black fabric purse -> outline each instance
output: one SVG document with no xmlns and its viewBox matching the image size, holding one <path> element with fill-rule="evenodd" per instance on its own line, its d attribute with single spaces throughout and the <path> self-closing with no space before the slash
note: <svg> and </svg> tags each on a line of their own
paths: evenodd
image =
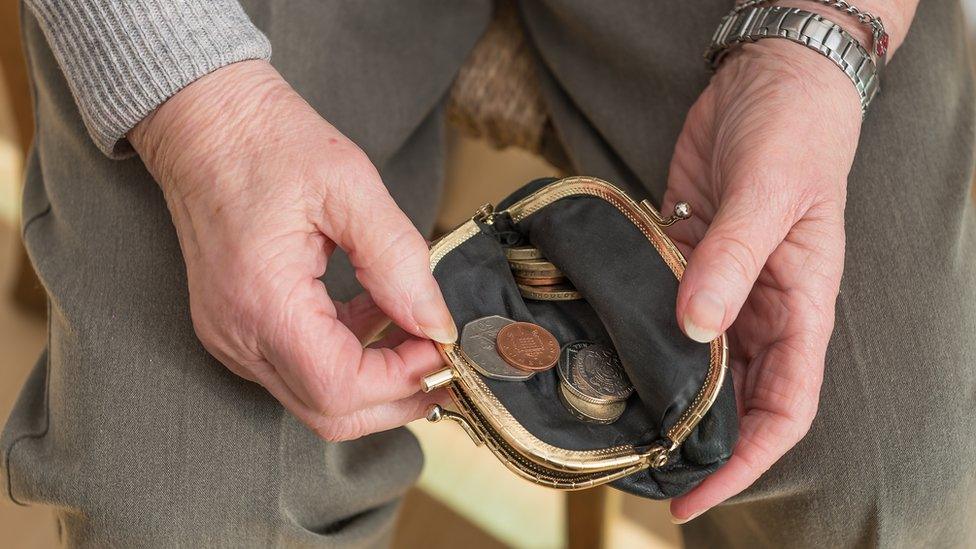
<svg viewBox="0 0 976 549">
<path fill-rule="evenodd" d="M 560 401 L 557 372 L 549 369 L 521 382 L 491 380 L 478 372 L 458 344 L 439 345 L 448 367 L 423 378 L 425 392 L 446 386 L 457 410 L 432 407 L 428 421 L 457 420 L 477 445 L 485 444 L 510 470 L 535 483 L 559 489 L 583 489 L 606 483 L 642 497 L 664 499 L 685 493 L 728 460 L 737 437 L 738 421 L 730 376 L 726 376 L 728 356 L 725 334 L 708 344 L 695 343 L 680 331 L 675 316 L 675 299 L 685 260 L 662 230 L 676 218 L 665 219 L 646 201 L 636 202 L 612 184 L 590 177 L 534 180 L 492 208 L 487 204 L 475 216 L 432 244 L 430 265 L 460 331 L 470 321 L 492 315 L 538 324 L 551 332 L 561 345 L 578 340 L 593 341 L 614 348 L 634 389 L 620 418 L 608 425 L 579 422 Z M 532 244 L 574 284 L 583 299 L 567 301 L 539 301 L 522 298 L 505 255 L 505 248 Z"/>
</svg>

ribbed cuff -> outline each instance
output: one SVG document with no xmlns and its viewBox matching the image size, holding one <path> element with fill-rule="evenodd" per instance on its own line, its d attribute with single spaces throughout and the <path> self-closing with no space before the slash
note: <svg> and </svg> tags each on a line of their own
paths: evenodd
<svg viewBox="0 0 976 549">
<path fill-rule="evenodd" d="M 252 59 L 270 59 L 271 48 L 267 38 L 253 25 L 237 0 L 28 0 L 26 4 L 38 19 L 45 35 L 64 73 L 88 131 L 98 148 L 111 158 L 124 158 L 132 155 L 133 151 L 125 136 L 135 125 L 171 96 L 198 78 L 231 63 Z"/>
</svg>

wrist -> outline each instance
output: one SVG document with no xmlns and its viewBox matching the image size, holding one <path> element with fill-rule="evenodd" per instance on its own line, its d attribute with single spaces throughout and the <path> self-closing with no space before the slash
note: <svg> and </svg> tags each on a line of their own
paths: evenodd
<svg viewBox="0 0 976 549">
<path fill-rule="evenodd" d="M 127 136 L 149 170 L 165 192 L 184 181 L 216 179 L 221 165 L 247 155 L 245 148 L 254 125 L 271 115 L 268 105 L 274 105 L 274 100 L 293 92 L 271 65 L 263 60 L 241 62 L 226 66 L 200 78 L 175 94 L 139 123 Z M 203 177 L 182 177 L 185 169 L 212 171 Z"/>
<path fill-rule="evenodd" d="M 707 63 L 714 69 L 719 68 L 731 52 L 791 51 L 799 62 L 786 64 L 815 66 L 816 62 L 809 61 L 817 56 L 834 65 L 851 83 L 853 92 L 857 95 L 863 117 L 880 89 L 880 74 L 885 64 L 889 38 L 882 21 L 876 16 L 859 10 L 844 0 L 817 0 L 777 2 L 773 0 L 750 0 L 740 4 L 721 20 L 704 55 Z M 850 15 L 856 20 L 855 32 L 861 36 L 860 40 L 834 18 L 829 18 L 803 7 L 814 7 L 821 12 L 821 6 L 828 8 L 836 8 L 841 16 Z M 768 46 L 768 42 L 789 42 L 793 45 L 786 48 L 778 45 Z M 813 58 L 809 52 L 800 53 L 805 49 L 817 53 Z M 779 62 L 783 64 L 791 59 L 781 57 Z M 758 42 L 760 46 L 748 47 Z M 866 48 L 862 42 L 869 42 Z"/>
<path fill-rule="evenodd" d="M 889 37 L 888 59 L 903 41 L 907 33 L 908 24 L 914 11 L 907 15 L 905 6 L 889 0 L 847 0 L 850 4 L 862 11 L 867 12 L 880 18 Z M 859 21 L 857 17 L 834 7 L 826 5 L 816 0 L 780 0 L 775 3 L 787 7 L 793 7 L 803 9 L 818 14 L 838 24 L 858 40 L 865 49 L 871 50 L 874 37 L 869 26 Z"/>
<path fill-rule="evenodd" d="M 831 122 L 849 130 L 841 133 L 857 136 L 862 120 L 860 98 L 848 77 L 826 57 L 815 51 L 787 40 L 769 39 L 741 45 L 729 53 L 717 71 L 713 83 L 728 90 L 732 90 L 731 95 L 750 94 L 768 99 L 781 97 L 791 103 L 794 98 L 802 97 L 806 105 L 822 105 L 830 115 Z"/>
</svg>

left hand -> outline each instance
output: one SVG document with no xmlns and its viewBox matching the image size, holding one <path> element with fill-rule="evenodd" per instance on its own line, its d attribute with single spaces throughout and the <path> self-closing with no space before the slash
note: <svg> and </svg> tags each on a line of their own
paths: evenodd
<svg viewBox="0 0 976 549">
<path fill-rule="evenodd" d="M 844 214 L 847 178 L 856 151 L 861 123 L 860 103 L 850 80 L 822 55 L 785 40 L 768 39 L 740 47 L 731 52 L 689 113 L 673 156 L 663 212 L 682 199 L 694 205 L 694 218 L 676 225 L 670 233 L 690 259 L 679 287 L 677 317 L 688 336 L 704 343 L 728 329 L 732 372 L 740 417 L 740 437 L 729 462 L 689 493 L 671 501 L 671 512 L 677 522 L 685 522 L 747 488 L 806 434 L 817 410 L 827 345 L 833 329 L 835 304 L 844 264 Z"/>
</svg>

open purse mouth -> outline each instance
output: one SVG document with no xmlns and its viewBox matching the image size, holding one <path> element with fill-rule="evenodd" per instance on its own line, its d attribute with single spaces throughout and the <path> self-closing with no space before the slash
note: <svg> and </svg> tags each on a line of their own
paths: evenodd
<svg viewBox="0 0 976 549">
<path fill-rule="evenodd" d="M 430 266 L 457 321 L 463 323 L 491 314 L 534 320 L 557 334 L 561 345 L 580 338 L 601 340 L 619 349 L 624 366 L 638 389 L 628 400 L 627 411 L 619 425 L 578 426 L 558 416 L 562 413 L 552 406 L 554 372 L 544 372 L 527 381 L 497 381 L 484 377 L 457 344 L 438 345 L 448 367 L 423 378 L 424 392 L 447 386 L 458 412 L 435 407 L 427 417 L 433 422 L 445 418 L 457 421 L 477 444 L 485 443 L 508 468 L 536 483 L 563 489 L 581 489 L 605 483 L 642 470 L 665 467 L 712 407 L 724 382 L 728 353 L 725 334 L 697 348 L 678 331 L 672 314 L 676 285 L 685 268 L 685 259 L 661 229 L 688 215 L 687 205 L 665 220 L 647 200 L 636 202 L 616 186 L 596 178 L 580 176 L 554 181 L 496 212 L 488 205 L 431 246 Z M 510 272 L 505 269 L 503 248 L 528 242 L 544 250 L 580 290 L 583 300 L 559 303 L 527 302 L 519 297 Z M 670 299 L 669 307 L 651 307 L 654 297 Z M 676 397 L 663 393 L 671 383 L 676 387 Z"/>
</svg>

